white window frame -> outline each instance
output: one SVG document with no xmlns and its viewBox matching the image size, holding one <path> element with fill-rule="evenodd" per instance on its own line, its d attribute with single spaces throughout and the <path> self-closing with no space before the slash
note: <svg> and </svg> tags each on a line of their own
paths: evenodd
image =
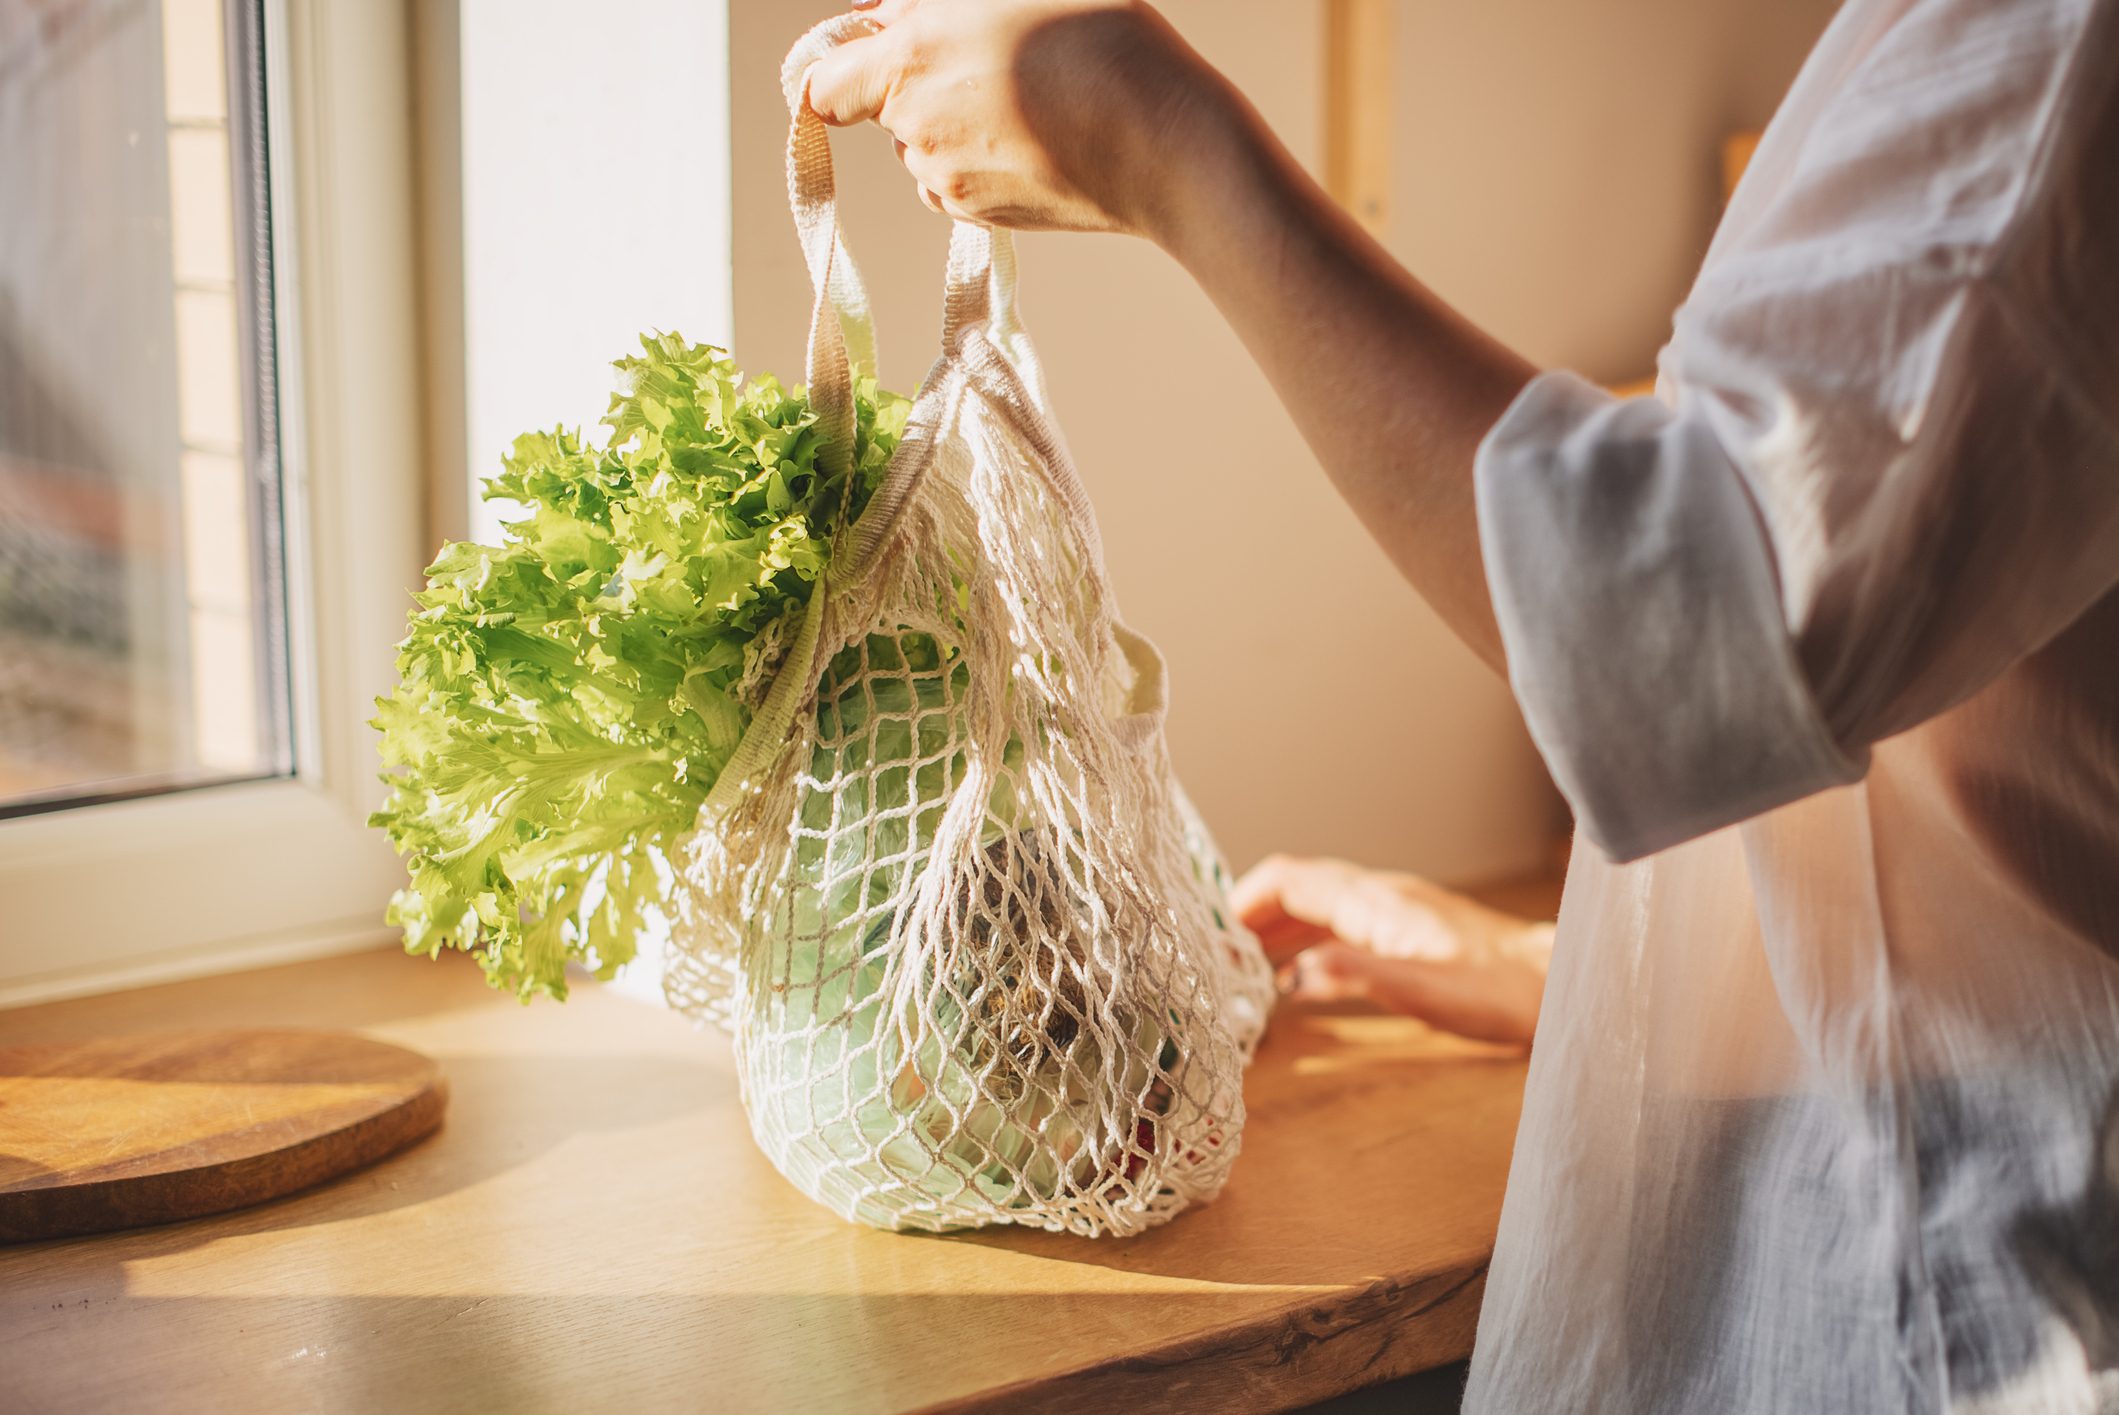
<svg viewBox="0 0 2119 1415">
<path fill-rule="evenodd" d="M 365 817 L 381 798 L 372 730 L 365 725 L 391 680 L 392 652 L 427 550 L 415 240 L 409 7 L 325 0 L 268 0 L 264 7 L 265 86 L 295 753 L 293 777 L 187 790 L 0 821 L 0 1006 L 384 944 L 383 908 L 404 871 Z"/>
</svg>

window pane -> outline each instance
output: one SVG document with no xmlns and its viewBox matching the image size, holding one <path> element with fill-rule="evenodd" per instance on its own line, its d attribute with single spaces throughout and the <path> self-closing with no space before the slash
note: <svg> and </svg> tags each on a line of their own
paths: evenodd
<svg viewBox="0 0 2119 1415">
<path fill-rule="evenodd" d="M 219 0 L 0 0 L 0 815 L 233 779 L 287 774 L 291 769 L 262 124 L 262 71 L 255 4 Z"/>
</svg>

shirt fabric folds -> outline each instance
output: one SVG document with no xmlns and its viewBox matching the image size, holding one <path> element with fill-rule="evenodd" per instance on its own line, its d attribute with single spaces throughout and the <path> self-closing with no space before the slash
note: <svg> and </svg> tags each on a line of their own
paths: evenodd
<svg viewBox="0 0 2119 1415">
<path fill-rule="evenodd" d="M 2119 0 L 1849 0 L 1762 141 L 1663 353 L 1658 398 L 1619 401 L 1566 374 L 1536 379 L 1487 438 L 1476 474 L 1483 549 L 1518 700 L 1580 824 L 1466 1404 L 1479 1412 L 2119 1411 Z"/>
</svg>

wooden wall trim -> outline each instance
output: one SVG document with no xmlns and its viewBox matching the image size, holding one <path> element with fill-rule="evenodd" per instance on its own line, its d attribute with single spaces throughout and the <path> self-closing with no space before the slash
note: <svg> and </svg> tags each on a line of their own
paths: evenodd
<svg viewBox="0 0 2119 1415">
<path fill-rule="evenodd" d="M 1394 0 L 1325 0 L 1324 165 L 1327 190 L 1374 234 L 1381 235 L 1387 219 L 1390 170 L 1391 80 Z"/>
</svg>

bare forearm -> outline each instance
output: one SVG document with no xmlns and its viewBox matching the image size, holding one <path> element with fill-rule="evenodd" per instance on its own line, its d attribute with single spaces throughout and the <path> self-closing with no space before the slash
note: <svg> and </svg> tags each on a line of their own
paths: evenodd
<svg viewBox="0 0 2119 1415">
<path fill-rule="evenodd" d="M 1498 670 L 1504 660 L 1479 553 L 1472 468 L 1478 444 L 1535 370 L 1422 287 L 1310 179 L 1238 99 L 1175 121 L 1157 180 L 1162 196 L 1145 222 L 1147 233 L 1173 254 L 1201 284 L 1257 359 L 1335 484 L 1397 566 L 1461 637 Z"/>
</svg>

